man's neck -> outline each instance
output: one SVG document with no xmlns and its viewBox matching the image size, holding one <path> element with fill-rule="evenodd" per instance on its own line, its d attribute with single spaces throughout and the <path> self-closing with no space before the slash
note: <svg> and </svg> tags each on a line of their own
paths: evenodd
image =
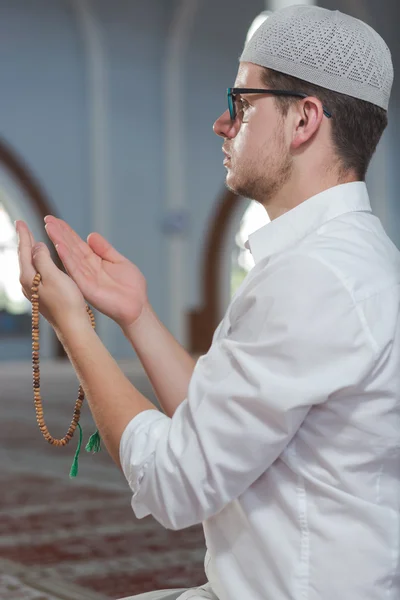
<svg viewBox="0 0 400 600">
<path fill-rule="evenodd" d="M 287 182 L 274 198 L 268 205 L 261 202 L 265 208 L 271 221 L 277 218 L 312 197 L 322 192 L 338 185 L 358 181 L 359 179 L 354 172 L 341 177 L 335 176 L 327 177 L 322 180 L 317 180 L 311 177 L 305 177 Z"/>
</svg>

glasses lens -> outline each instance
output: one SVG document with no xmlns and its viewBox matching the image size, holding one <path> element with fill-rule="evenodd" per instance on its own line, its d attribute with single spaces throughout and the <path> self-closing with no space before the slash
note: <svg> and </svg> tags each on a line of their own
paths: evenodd
<svg viewBox="0 0 400 600">
<path fill-rule="evenodd" d="M 234 97 L 229 88 L 228 91 L 228 105 L 231 121 L 235 120 L 236 116 L 235 105 L 234 101 Z"/>
</svg>

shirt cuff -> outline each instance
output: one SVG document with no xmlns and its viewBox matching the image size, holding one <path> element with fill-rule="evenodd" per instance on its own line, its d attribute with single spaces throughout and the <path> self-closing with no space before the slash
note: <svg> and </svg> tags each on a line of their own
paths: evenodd
<svg viewBox="0 0 400 600">
<path fill-rule="evenodd" d="M 123 472 L 133 493 L 132 506 L 138 519 L 151 514 L 142 503 L 135 507 L 135 498 L 139 491 L 141 482 L 149 465 L 155 460 L 155 452 L 158 440 L 167 433 L 170 427 L 171 419 L 160 411 L 151 409 L 141 412 L 132 419 L 126 427 L 121 437 L 119 450 L 119 454 L 121 466 Z"/>
</svg>

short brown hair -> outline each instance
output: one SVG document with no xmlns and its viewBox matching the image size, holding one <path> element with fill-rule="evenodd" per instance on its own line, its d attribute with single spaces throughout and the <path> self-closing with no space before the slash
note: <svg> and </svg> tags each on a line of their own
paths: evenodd
<svg viewBox="0 0 400 600">
<path fill-rule="evenodd" d="M 304 92 L 308 95 L 317 97 L 332 114 L 332 135 L 334 148 L 341 164 L 341 172 L 346 173 L 353 169 L 360 180 L 364 181 L 369 164 L 388 122 L 387 111 L 369 102 L 358 99 L 306 82 L 301 79 L 278 72 L 264 67 L 262 78 L 265 85 L 273 89 L 292 90 Z M 275 100 L 284 118 L 288 113 L 289 107 L 299 100 L 297 98 L 277 96 Z"/>
</svg>

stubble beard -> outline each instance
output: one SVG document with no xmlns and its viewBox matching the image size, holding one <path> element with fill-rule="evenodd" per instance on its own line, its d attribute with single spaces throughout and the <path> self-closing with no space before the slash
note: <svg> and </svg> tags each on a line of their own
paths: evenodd
<svg viewBox="0 0 400 600">
<path fill-rule="evenodd" d="M 272 203 L 274 198 L 291 177 L 293 169 L 293 159 L 284 147 L 282 140 L 277 140 L 277 146 L 274 152 L 275 156 L 270 153 L 266 154 L 266 158 L 249 164 L 243 164 L 234 166 L 234 180 L 228 184 L 229 174 L 228 172 L 226 183 L 227 188 L 237 195 L 250 199 L 255 200 L 266 206 Z"/>
</svg>

